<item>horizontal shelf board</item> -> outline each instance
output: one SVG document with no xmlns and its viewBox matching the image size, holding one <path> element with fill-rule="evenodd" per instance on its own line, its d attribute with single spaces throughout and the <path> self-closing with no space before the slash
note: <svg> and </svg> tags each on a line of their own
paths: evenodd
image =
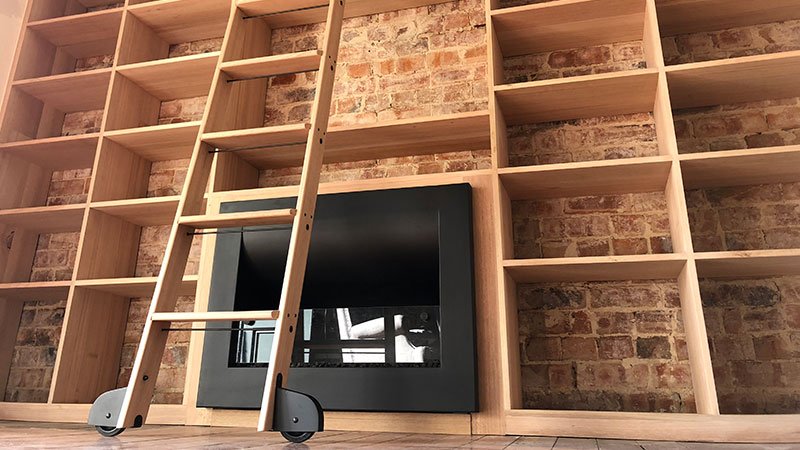
<svg viewBox="0 0 800 450">
<path fill-rule="evenodd" d="M 170 313 L 166 312 L 154 313 L 151 319 L 156 322 L 215 322 L 238 321 L 265 320 L 275 320 L 280 316 L 280 312 L 276 310 L 270 311 L 231 311 L 209 312 L 178 312 Z"/>
<path fill-rule="evenodd" d="M 459 151 L 490 149 L 489 130 L 489 117 L 487 111 L 480 111 L 432 117 L 408 119 L 366 125 L 329 127 L 324 159 L 325 163 L 334 163 Z M 238 156 L 259 169 L 289 167 L 294 167 L 302 165 L 305 150 L 305 143 L 298 145 L 235 152 Z M 296 130 L 287 142 L 300 142 L 305 140 L 304 131 Z M 250 134 L 251 140 L 237 147 L 245 147 L 258 145 L 258 134 Z"/>
<path fill-rule="evenodd" d="M 495 87 L 495 92 L 502 112 L 508 125 L 527 124 L 653 111 L 655 102 L 658 74 L 657 70 L 646 69 L 640 70 L 522 83 Z"/>
<path fill-rule="evenodd" d="M 787 276 L 800 275 L 800 249 L 790 250 L 761 250 L 699 253 L 695 254 L 698 276 L 702 278 L 735 278 L 758 277 Z"/>
<path fill-rule="evenodd" d="M 121 22 L 123 7 L 82 14 L 60 17 L 32 22 L 28 24 L 28 29 L 34 31 L 55 45 L 61 47 L 74 57 L 94 56 L 107 53 L 113 53 L 115 49 Z"/>
<path fill-rule="evenodd" d="M 311 50 L 303 52 L 276 55 L 237 61 L 226 62 L 221 65 L 221 70 L 232 79 L 245 79 L 270 76 L 316 70 L 319 68 L 322 54 L 322 50 Z"/>
<path fill-rule="evenodd" d="M 294 124 L 239 130 L 207 133 L 203 135 L 203 141 L 219 149 L 227 150 L 249 148 L 260 146 L 268 146 L 289 144 L 306 141 L 310 126 L 307 122 Z M 267 152 L 273 149 L 262 149 L 261 152 Z M 238 155 L 243 152 L 237 152 Z"/>
<path fill-rule="evenodd" d="M 76 287 L 91 289 L 116 295 L 129 298 L 144 297 L 151 297 L 154 293 L 157 281 L 157 277 L 133 277 L 129 278 L 96 279 L 88 280 L 80 280 L 76 281 Z M 197 286 L 198 275 L 186 275 L 183 279 L 176 295 L 189 296 L 195 295 Z"/>
<path fill-rule="evenodd" d="M 66 300 L 69 292 L 71 281 L 32 282 L 0 283 L 0 299 L 27 301 L 59 301 Z"/>
<path fill-rule="evenodd" d="M 80 231 L 82 223 L 86 204 L 74 204 L 72 205 L 46 206 L 0 210 L 0 225 L 4 225 L 39 232 L 46 232 L 50 233 Z"/>
<path fill-rule="evenodd" d="M 266 14 L 272 14 L 263 18 L 271 27 L 278 28 L 325 22 L 328 8 L 318 8 L 275 14 L 279 12 L 296 9 L 306 6 L 313 6 L 328 3 L 324 0 L 304 0 L 300 1 L 286 0 L 277 1 L 273 0 L 238 0 L 237 6 L 248 16 L 256 16 Z M 443 3 L 448 0 L 350 0 L 345 3 L 344 18 L 350 18 Z"/>
<path fill-rule="evenodd" d="M 786 98 L 800 96 L 800 85 L 797 81 L 800 77 L 800 50 L 782 53 L 752 56 L 672 66 L 667 68 L 667 76 L 673 108 L 687 108 Z"/>
<path fill-rule="evenodd" d="M 144 226 L 171 225 L 174 221 L 180 197 L 181 196 L 169 196 L 167 197 L 161 197 L 94 202 L 89 205 L 93 209 L 120 218 L 126 221 L 137 225 Z"/>
<path fill-rule="evenodd" d="M 171 44 L 175 44 L 213 38 L 222 37 L 225 33 L 230 12 L 230 3 L 226 1 L 212 0 L 158 0 L 130 6 L 127 11 L 149 27 L 164 40 Z"/>
<path fill-rule="evenodd" d="M 507 57 L 620 42 L 641 41 L 644 35 L 646 0 L 560 0 L 501 9 L 493 11 L 491 15 L 498 41 L 503 55 Z"/>
<path fill-rule="evenodd" d="M 771 0 L 765 1 L 743 0 L 656 0 L 658 18 L 662 36 L 669 36 L 706 31 L 715 31 L 744 26 L 800 19 L 800 4 L 795 0 Z"/>
<path fill-rule="evenodd" d="M 241 227 L 269 225 L 292 224 L 297 213 L 296 209 L 281 209 L 279 210 L 274 210 L 243 212 L 189 216 L 184 216 L 179 219 L 179 224 L 199 229 Z"/>
<path fill-rule="evenodd" d="M 133 64 L 117 67 L 118 72 L 138 85 L 146 91 L 163 101 L 181 98 L 188 98 L 208 95 L 220 53 L 216 52 L 207 53 Z"/>
<path fill-rule="evenodd" d="M 664 191 L 666 187 L 672 164 L 671 160 L 667 155 L 655 157 L 559 164 L 500 169 L 499 174 L 501 182 L 512 199 L 540 199 L 600 195 L 609 195 Z"/>
<path fill-rule="evenodd" d="M 800 182 L 800 145 L 793 146 L 725 151 L 680 155 L 682 172 L 684 183 L 686 189 L 701 189 L 717 187 Z"/>
<path fill-rule="evenodd" d="M 191 157 L 200 127 L 200 121 L 160 125 L 130 129 L 107 131 L 104 137 L 124 147 L 150 161 L 165 161 L 179 159 L 187 159 Z"/>
<path fill-rule="evenodd" d="M 15 81 L 12 86 L 40 100 L 46 104 L 63 112 L 69 112 L 104 109 L 111 75 L 111 69 L 99 69 L 90 71 L 64 74 L 32 79 Z"/>
<path fill-rule="evenodd" d="M 0 155 L 6 154 L 26 160 L 41 167 L 56 170 L 83 169 L 92 167 L 99 137 L 99 133 L 58 137 L 12 142 L 0 144 Z"/>
<path fill-rule="evenodd" d="M 513 260 L 504 261 L 505 270 L 518 283 L 601 281 L 647 280 L 656 279 L 676 279 L 685 266 L 686 259 L 683 255 L 669 254 L 663 255 L 644 255 L 543 259 Z"/>
</svg>

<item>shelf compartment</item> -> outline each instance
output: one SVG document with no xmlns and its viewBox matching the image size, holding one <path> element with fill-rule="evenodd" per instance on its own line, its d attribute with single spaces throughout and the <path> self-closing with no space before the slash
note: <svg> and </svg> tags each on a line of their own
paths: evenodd
<svg viewBox="0 0 800 450">
<path fill-rule="evenodd" d="M 680 65 L 667 68 L 667 76 L 673 108 L 677 109 L 740 103 L 773 99 L 780 99 L 800 96 L 800 84 L 796 82 L 800 77 L 800 51 L 792 51 L 779 54 L 761 55 Z"/>
<path fill-rule="evenodd" d="M 786 21 L 800 18 L 800 7 L 795 0 L 771 0 L 767 2 L 755 2 L 751 0 L 656 0 L 660 28 L 663 36 L 669 36 L 706 31 L 714 31 L 743 26 Z"/>
<path fill-rule="evenodd" d="M 104 137 L 124 147 L 149 161 L 164 161 L 180 159 L 187 159 L 191 157 L 200 126 L 200 121 L 189 122 L 111 131 L 105 133 Z"/>
<path fill-rule="evenodd" d="M 21 141 L 0 144 L 0 155 L 7 154 L 30 162 L 38 166 L 52 170 L 58 170 L 81 169 L 91 167 L 93 163 L 99 136 L 98 132 L 84 135 L 59 137 Z"/>
<path fill-rule="evenodd" d="M 221 70 L 232 79 L 227 82 L 294 73 L 307 72 L 319 69 L 322 54 L 322 50 L 312 50 L 304 52 L 284 54 L 236 61 L 226 62 L 221 65 Z"/>
<path fill-rule="evenodd" d="M 72 204 L 71 205 L 49 206 L 0 210 L 0 225 L 6 225 L 14 228 L 18 228 L 45 233 L 50 233 L 71 232 L 80 230 L 83 219 L 86 204 Z"/>
<path fill-rule="evenodd" d="M 61 17 L 90 13 L 87 9 L 101 7 L 106 7 L 105 9 L 117 4 L 125 3 L 119 0 L 34 0 L 32 3 L 31 11 L 29 20 L 33 22 Z"/>
<path fill-rule="evenodd" d="M 173 223 L 180 198 L 179 196 L 172 196 L 168 197 L 157 197 L 153 198 L 95 202 L 90 205 L 92 210 L 96 210 L 104 213 L 124 220 L 127 222 L 141 226 L 148 226 L 169 225 Z"/>
<path fill-rule="evenodd" d="M 687 260 L 685 256 L 677 254 L 658 254 L 650 255 L 613 256 L 512 260 L 505 260 L 503 264 L 506 271 L 516 282 L 522 283 L 601 281 L 649 280 L 658 279 L 676 279 L 684 268 Z"/>
<path fill-rule="evenodd" d="M 64 301 L 67 297 L 69 292 L 71 281 L 65 281 L 31 282 L 7 283 L 0 283 L 0 297 L 7 300 L 30 301 Z"/>
<path fill-rule="evenodd" d="M 502 54 L 506 57 L 629 41 L 641 41 L 644 36 L 646 0 L 562 0 L 534 4 L 492 11 L 491 17 Z"/>
<path fill-rule="evenodd" d="M 800 176 L 800 146 L 779 147 L 686 154 L 680 156 L 682 172 L 685 186 L 688 190 L 730 186 L 739 186 L 765 184 L 799 182 Z"/>
<path fill-rule="evenodd" d="M 170 44 L 184 43 L 199 40 L 221 37 L 225 34 L 230 8 L 229 2 L 216 0 L 159 0 L 146 2 L 138 1 L 132 1 L 128 8 L 128 12 L 148 27 L 163 40 Z"/>
<path fill-rule="evenodd" d="M 123 8 L 116 8 L 78 15 L 62 17 L 31 22 L 28 25 L 28 30 L 32 31 L 73 56 L 77 57 L 94 56 L 104 54 L 114 53 L 119 32 Z"/>
<path fill-rule="evenodd" d="M 64 112 L 96 110 L 104 108 L 111 75 L 111 69 L 100 69 L 91 71 L 67 74 L 56 75 L 40 78 L 16 81 L 12 84 L 13 88 L 21 91 L 39 100 L 44 104 Z"/>
<path fill-rule="evenodd" d="M 783 276 L 795 276 L 800 275 L 800 250 L 791 249 L 787 250 L 765 250 L 743 251 L 712 252 L 696 253 L 695 257 L 697 266 L 698 276 L 702 278 L 735 278 Z"/>
<path fill-rule="evenodd" d="M 499 170 L 500 179 L 512 200 L 527 199 L 541 199 L 571 197 L 590 195 L 608 195 L 665 191 L 672 164 L 671 159 L 667 156 L 636 158 L 621 160 L 599 161 L 510 168 L 503 168 Z"/>
<path fill-rule="evenodd" d="M 237 6 L 247 17 L 266 15 L 263 19 L 271 28 L 281 28 L 299 25 L 325 22 L 327 14 L 327 8 L 323 7 L 301 10 L 296 9 L 306 6 L 328 5 L 326 1 L 306 0 L 300 2 L 283 0 L 279 2 L 272 0 L 239 0 Z M 349 18 L 432 5 L 446 2 L 446 0 L 352 0 L 345 4 L 344 18 Z"/>
<path fill-rule="evenodd" d="M 459 151 L 479 150 L 490 148 L 488 112 L 481 111 L 439 116 L 432 118 L 418 118 L 364 125 L 329 127 L 324 159 L 325 163 L 334 163 Z M 259 145 L 296 144 L 266 149 L 257 149 L 235 152 L 238 156 L 259 169 L 302 166 L 307 132 L 303 124 L 268 128 L 206 134 L 203 141 L 221 148 L 247 148 Z M 264 142 L 259 130 L 264 130 L 264 134 L 270 137 Z"/>
<path fill-rule="evenodd" d="M 130 278 L 121 278 L 78 280 L 76 286 L 128 298 L 151 297 L 154 293 L 157 281 L 157 277 L 132 277 Z M 177 295 L 182 296 L 193 296 L 196 292 L 198 279 L 198 275 L 185 275 L 178 289 Z"/>
<path fill-rule="evenodd" d="M 610 74 L 590 75 L 564 79 L 558 79 L 499 86 L 495 87 L 495 93 L 501 109 L 508 125 L 546 122 L 653 111 L 656 97 L 656 90 L 658 83 L 658 70 L 644 69 Z"/>
<path fill-rule="evenodd" d="M 204 96 L 208 95 L 219 55 L 219 51 L 164 60 L 125 65 L 117 68 L 118 73 L 124 76 L 152 95 L 162 100 L 168 100 Z"/>
</svg>

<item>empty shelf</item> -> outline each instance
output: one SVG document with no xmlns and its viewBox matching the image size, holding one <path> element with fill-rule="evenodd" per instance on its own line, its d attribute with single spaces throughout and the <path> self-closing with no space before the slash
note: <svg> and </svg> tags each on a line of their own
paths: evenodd
<svg viewBox="0 0 800 450">
<path fill-rule="evenodd" d="M 737 186 L 796 182 L 800 181 L 800 145 L 791 146 L 688 154 L 680 156 L 685 189 L 701 189 L 728 186 Z"/>
<path fill-rule="evenodd" d="M 41 232 L 47 232 L 51 233 L 80 231 L 82 223 L 86 204 L 75 204 L 73 205 L 47 206 L 0 210 L 0 224 L 12 227 Z"/>
<path fill-rule="evenodd" d="M 319 69 L 322 51 L 318 50 L 312 50 L 304 52 L 284 54 L 223 63 L 220 69 L 232 79 L 248 79 L 294 73 L 305 72 Z"/>
<path fill-rule="evenodd" d="M 605 74 L 504 85 L 495 87 L 496 95 L 506 122 L 510 125 L 537 123 L 654 111 L 658 74 L 657 70 L 646 69 Z"/>
<path fill-rule="evenodd" d="M 506 260 L 503 265 L 510 276 L 518 283 L 556 282 L 603 281 L 649 280 L 660 279 L 676 279 L 685 266 L 686 259 L 683 255 L 669 254 L 663 255 L 645 255 L 569 258 L 514 260 Z"/>
<path fill-rule="evenodd" d="M 784 53 L 753 56 L 680 65 L 667 68 L 667 76 L 673 108 L 688 108 L 786 98 L 800 96 L 800 85 L 797 81 L 800 77 L 800 50 Z"/>
<path fill-rule="evenodd" d="M 203 135 L 203 141 L 210 145 L 222 150 L 235 150 L 251 148 L 260 148 L 262 152 L 264 147 L 301 143 L 305 146 L 310 126 L 307 122 L 287 125 L 274 126 L 250 129 L 227 131 L 207 133 Z"/>
<path fill-rule="evenodd" d="M 20 158 L 42 167 L 55 170 L 82 169 L 92 167 L 98 140 L 99 134 L 93 133 L 83 135 L 58 137 L 12 142 L 0 144 L 0 155 L 5 154 Z"/>
<path fill-rule="evenodd" d="M 230 10 L 230 2 L 216 0 L 158 0 L 129 6 L 127 11 L 145 24 L 164 40 L 172 44 L 222 37 L 225 33 Z"/>
<path fill-rule="evenodd" d="M 743 0 L 656 0 L 658 18 L 661 31 L 663 36 L 668 36 L 706 31 L 714 31 L 743 26 L 791 20 L 800 18 L 800 4 L 795 0 L 771 0 L 765 1 Z"/>
<path fill-rule="evenodd" d="M 12 300 L 31 301 L 59 301 L 66 300 L 69 293 L 70 285 L 70 281 L 52 281 L 48 282 L 29 282 L 7 283 L 0 283 L 0 299 Z"/>
<path fill-rule="evenodd" d="M 157 277 L 136 277 L 134 278 L 122 278 L 102 279 L 80 280 L 76 281 L 76 286 L 117 295 L 128 298 L 147 297 L 151 297 L 154 293 L 157 281 Z M 195 295 L 197 286 L 198 275 L 189 275 L 184 277 L 176 295 L 190 296 Z"/>
<path fill-rule="evenodd" d="M 272 0 L 238 0 L 238 6 L 246 16 L 260 16 L 265 15 L 262 20 L 274 28 L 281 28 L 299 25 L 325 22 L 327 14 L 327 7 L 308 9 L 298 9 L 304 6 L 328 5 L 325 0 L 282 0 L 278 1 Z M 348 18 L 412 8 L 446 2 L 448 0 L 349 0 L 345 5 L 344 18 Z"/>
<path fill-rule="evenodd" d="M 129 129 L 106 131 L 104 137 L 120 145 L 150 161 L 165 161 L 179 159 L 187 159 L 191 157 L 196 141 L 200 126 L 200 121 L 161 125 Z"/>
<path fill-rule="evenodd" d="M 169 100 L 181 98 L 188 98 L 208 95 L 218 60 L 219 52 L 207 53 L 133 64 L 118 67 L 117 71 L 152 95 L 162 100 Z"/>
<path fill-rule="evenodd" d="M 800 250 L 766 250 L 695 253 L 698 275 L 703 278 L 736 278 L 782 276 L 800 275 Z"/>
<path fill-rule="evenodd" d="M 116 8 L 89 13 L 36 21 L 28 24 L 28 28 L 49 41 L 54 45 L 61 48 L 71 55 L 77 57 L 93 56 L 114 53 L 119 32 L 123 8 Z"/>
<path fill-rule="evenodd" d="M 64 112 L 95 110 L 103 109 L 105 105 L 111 73 L 111 69 L 100 69 L 90 71 L 64 74 L 32 79 L 15 81 L 12 86 L 38 99 L 47 105 Z"/>
<path fill-rule="evenodd" d="M 162 197 L 94 202 L 90 205 L 92 209 L 120 218 L 126 221 L 137 225 L 144 226 L 171 225 L 174 221 L 180 197 L 178 196 L 170 196 L 168 197 Z"/>
<path fill-rule="evenodd" d="M 646 0 L 561 0 L 502 9 L 493 11 L 491 15 L 502 54 L 507 57 L 512 56 L 630 41 L 639 41 L 643 39 L 644 31 Z"/>
<path fill-rule="evenodd" d="M 222 311 L 220 312 L 196 312 L 184 313 L 180 312 L 170 313 L 163 312 L 159 313 L 152 314 L 152 320 L 156 322 L 209 322 L 246 321 L 269 320 L 276 320 L 280 315 L 280 311 Z"/>
<path fill-rule="evenodd" d="M 296 209 L 283 209 L 279 210 L 273 210 L 218 214 L 213 214 L 197 216 L 184 216 L 179 219 L 179 224 L 199 229 L 234 227 L 242 227 L 268 225 L 288 224 L 292 223 L 296 214 Z"/>
<path fill-rule="evenodd" d="M 672 163 L 668 156 L 658 156 L 623 160 L 572 163 L 499 169 L 500 179 L 511 199 L 539 199 L 599 195 L 613 195 L 620 194 L 663 191 L 666 187 Z"/>
</svg>

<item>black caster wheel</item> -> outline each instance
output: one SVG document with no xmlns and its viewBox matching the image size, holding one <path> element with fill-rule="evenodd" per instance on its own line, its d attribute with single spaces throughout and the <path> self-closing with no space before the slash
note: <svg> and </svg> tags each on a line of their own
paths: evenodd
<svg viewBox="0 0 800 450">
<path fill-rule="evenodd" d="M 104 437 L 113 437 L 117 436 L 126 430 L 123 428 L 119 428 L 107 426 L 96 426 L 96 429 L 99 434 Z"/>
<path fill-rule="evenodd" d="M 306 441 L 312 437 L 316 433 L 312 432 L 281 432 L 281 435 L 288 441 L 294 443 L 301 443 Z"/>
</svg>

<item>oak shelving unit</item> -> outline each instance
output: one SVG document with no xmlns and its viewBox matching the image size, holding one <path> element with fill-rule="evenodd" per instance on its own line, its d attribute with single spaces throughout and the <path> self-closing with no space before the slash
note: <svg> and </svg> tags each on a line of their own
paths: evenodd
<svg viewBox="0 0 800 450">
<path fill-rule="evenodd" d="M 366 429 L 408 428 L 504 434 L 565 435 L 619 438 L 747 441 L 759 440 L 794 441 L 800 436 L 796 416 L 736 416 L 719 414 L 699 287 L 699 278 L 800 275 L 800 249 L 729 252 L 694 252 L 685 196 L 685 189 L 800 181 L 800 146 L 679 155 L 672 109 L 800 95 L 800 52 L 788 52 L 666 67 L 660 44 L 664 36 L 800 17 L 799 1 L 703 0 L 559 0 L 501 9 L 496 0 L 486 1 L 489 110 L 330 129 L 326 161 L 332 163 L 492 148 L 492 168 L 463 173 L 322 184 L 321 193 L 467 182 L 473 183 L 476 203 L 476 248 L 478 252 L 480 367 L 482 412 L 472 415 L 330 414 L 335 428 L 354 418 Z M 257 189 L 259 170 L 298 166 L 308 130 L 306 123 L 264 127 L 266 76 L 313 68 L 319 61 L 318 51 L 271 56 L 269 41 L 274 28 L 324 22 L 324 11 L 309 8 L 275 15 L 271 12 L 315 4 L 314 0 L 127 0 L 125 6 L 87 13 L 88 8 L 117 4 L 109 0 L 31 0 L 5 101 L 0 136 L 0 231 L 16 230 L 11 250 L 0 252 L 0 386 L 4 388 L 15 336 L 2 330 L 16 329 L 24 300 L 69 300 L 48 404 L 0 403 L 0 419 L 82 421 L 95 396 L 116 386 L 130 298 L 152 295 L 156 277 L 134 277 L 141 228 L 171 223 L 178 205 L 178 196 L 145 198 L 151 163 L 187 158 L 198 144 L 218 148 L 208 193 L 210 214 L 224 201 L 295 196 L 296 187 Z M 675 280 L 679 288 L 698 414 L 522 410 L 516 287 L 526 283 L 649 280 Z M 667 200 L 673 253 L 602 257 L 515 259 L 510 202 L 518 200 L 662 192 Z M 658 155 L 623 159 L 509 167 L 507 127 L 522 124 L 572 120 L 633 113 L 652 113 L 658 144 Z M 646 68 L 520 83 L 505 82 L 504 57 L 641 40 Z M 78 259 L 71 281 L 27 282 L 39 233 L 67 230 L 81 232 Z M 183 405 L 156 405 L 149 418 L 163 423 L 244 424 L 255 419 L 245 413 L 203 410 L 194 406 L 202 338 L 193 338 Z M 52 171 L 93 168 L 89 202 L 76 205 L 44 206 Z M 209 95 L 202 121 L 158 125 L 161 101 Z M 349 0 L 344 15 L 353 17 L 435 4 L 443 0 Z M 104 109 L 101 131 L 78 136 L 60 136 L 65 112 Z M 197 296 L 196 311 L 204 311 L 212 238 L 205 238 L 200 274 L 186 274 L 179 293 Z M 170 45 L 225 36 L 221 51 L 170 58 Z M 114 53 L 110 68 L 75 73 L 75 59 Z"/>
</svg>

